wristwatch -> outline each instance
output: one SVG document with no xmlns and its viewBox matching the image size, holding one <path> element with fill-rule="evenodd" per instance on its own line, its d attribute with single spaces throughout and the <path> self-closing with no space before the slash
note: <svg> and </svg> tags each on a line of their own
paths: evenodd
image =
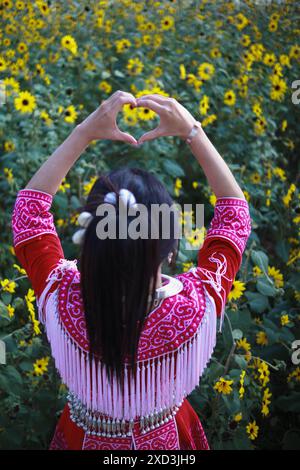
<svg viewBox="0 0 300 470">
<path fill-rule="evenodd" d="M 189 144 L 191 143 L 192 139 L 197 133 L 199 128 L 201 128 L 201 123 L 198 121 L 196 121 L 196 122 L 191 130 L 191 131 L 186 140 L 186 143 Z"/>
</svg>

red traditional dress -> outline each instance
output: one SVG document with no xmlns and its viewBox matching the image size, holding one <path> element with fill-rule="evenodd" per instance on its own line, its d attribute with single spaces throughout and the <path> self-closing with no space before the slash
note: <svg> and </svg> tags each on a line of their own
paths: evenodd
<svg viewBox="0 0 300 470">
<path fill-rule="evenodd" d="M 24 189 L 18 192 L 12 219 L 15 252 L 20 262 L 26 270 L 36 294 L 40 321 L 45 327 L 56 366 L 69 391 L 67 404 L 59 420 L 50 449 L 85 449 L 114 450 L 118 449 L 175 450 L 200 450 L 209 448 L 200 420 L 186 398 L 199 383 L 200 378 L 213 352 L 216 340 L 218 316 L 222 322 L 226 300 L 236 274 L 240 267 L 244 250 L 251 231 L 249 208 L 246 200 L 231 197 L 218 199 L 212 221 L 203 245 L 198 254 L 198 266 L 185 273 L 173 277 L 165 276 L 163 286 L 158 289 L 156 306 L 148 315 L 139 341 L 137 370 L 134 375 L 125 361 L 123 372 L 123 379 L 120 385 L 114 376 L 108 381 L 105 364 L 99 358 L 89 354 L 89 344 L 80 289 L 80 275 L 75 262 L 66 260 L 50 212 L 52 197 L 44 192 Z"/>
</svg>

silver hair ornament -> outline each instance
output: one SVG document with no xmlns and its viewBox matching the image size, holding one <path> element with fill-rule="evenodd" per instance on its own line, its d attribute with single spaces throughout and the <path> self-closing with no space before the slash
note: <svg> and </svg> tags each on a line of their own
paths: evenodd
<svg viewBox="0 0 300 470">
<path fill-rule="evenodd" d="M 93 216 L 90 212 L 84 211 L 79 216 L 77 220 L 79 225 L 83 227 L 75 232 L 72 237 L 73 244 L 82 244 L 85 236 L 86 229 L 90 223 L 93 218 Z M 135 197 L 132 192 L 127 189 L 123 188 L 119 190 L 119 195 L 124 205 L 125 206 L 129 205 L 131 207 L 137 208 L 137 205 Z M 117 196 L 115 192 L 110 192 L 105 195 L 104 200 L 105 203 L 109 203 L 115 205 L 117 201 Z"/>
<path fill-rule="evenodd" d="M 136 198 L 135 197 L 133 193 L 127 189 L 123 188 L 119 190 L 119 195 L 124 205 L 127 206 L 127 204 L 131 207 L 137 208 Z M 108 203 L 113 204 L 115 205 L 117 201 L 117 196 L 115 192 L 111 192 L 107 193 L 104 199 L 104 202 Z"/>
<path fill-rule="evenodd" d="M 84 228 L 79 229 L 75 232 L 72 237 L 72 240 L 74 244 L 82 244 L 84 237 L 86 229 L 93 218 L 93 216 L 90 212 L 84 211 L 79 215 L 77 220 L 79 225 Z"/>
</svg>

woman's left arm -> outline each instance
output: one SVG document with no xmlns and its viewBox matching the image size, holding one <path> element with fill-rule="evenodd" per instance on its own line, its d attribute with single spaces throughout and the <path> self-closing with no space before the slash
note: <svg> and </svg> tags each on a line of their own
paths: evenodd
<svg viewBox="0 0 300 470">
<path fill-rule="evenodd" d="M 134 96 L 129 93 L 118 91 L 105 101 L 81 123 L 77 125 L 67 138 L 54 152 L 41 167 L 31 179 L 25 189 L 31 189 L 45 192 L 53 196 L 57 191 L 62 181 L 82 153 L 92 140 L 106 139 L 113 140 L 121 140 L 133 145 L 137 144 L 136 139 L 128 133 L 120 131 L 117 125 L 116 120 L 117 114 L 125 104 L 129 104 L 134 107 L 136 106 L 136 100 Z"/>
<path fill-rule="evenodd" d="M 134 138 L 118 129 L 116 122 L 116 116 L 124 104 L 129 103 L 135 107 L 135 98 L 128 93 L 116 92 L 73 130 L 69 136 L 55 151 L 42 166 L 28 183 L 25 189 L 19 191 L 16 199 L 12 216 L 13 243 L 16 256 L 26 271 L 36 294 L 39 298 L 46 285 L 48 275 L 65 256 L 57 233 L 52 214 L 50 211 L 53 197 L 60 185 L 63 179 L 89 143 L 93 140 L 100 139 L 122 140 L 132 144 L 136 142 Z"/>
</svg>

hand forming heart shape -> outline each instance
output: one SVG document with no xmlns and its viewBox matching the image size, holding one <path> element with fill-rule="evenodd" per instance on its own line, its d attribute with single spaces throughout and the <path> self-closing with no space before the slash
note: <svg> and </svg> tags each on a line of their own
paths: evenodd
<svg viewBox="0 0 300 470">
<path fill-rule="evenodd" d="M 83 121 L 79 126 L 83 131 L 88 141 L 100 139 L 121 140 L 133 145 L 138 145 L 146 141 L 163 136 L 179 136 L 185 139 L 196 121 L 190 113 L 180 104 L 175 99 L 156 94 L 145 95 L 140 98 L 135 98 L 132 94 L 118 90 L 106 100 L 102 102 L 100 106 Z M 147 107 L 157 113 L 160 118 L 160 122 L 157 127 L 141 136 L 137 141 L 133 136 L 126 132 L 121 131 L 118 126 L 116 120 L 117 115 L 125 104 L 129 104 L 134 107 Z"/>
</svg>

